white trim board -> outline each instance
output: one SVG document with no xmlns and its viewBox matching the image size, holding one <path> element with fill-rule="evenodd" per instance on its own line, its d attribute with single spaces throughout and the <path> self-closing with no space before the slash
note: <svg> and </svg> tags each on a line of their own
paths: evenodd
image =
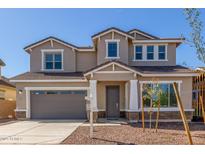
<svg viewBox="0 0 205 154">
<path fill-rule="evenodd" d="M 156 81 L 152 81 L 148 80 L 150 81 L 139 81 L 140 84 L 145 83 L 172 83 L 177 82 L 178 83 L 182 83 L 182 80 L 170 80 Z"/>
<path fill-rule="evenodd" d="M 88 90 L 91 88 L 87 87 L 26 87 L 23 89 L 28 90 Z"/>
<path fill-rule="evenodd" d="M 187 77 L 198 76 L 198 74 L 194 73 L 183 73 L 185 74 L 181 73 L 176 73 L 178 74 L 144 74 L 141 76 L 148 77 L 157 77 L 155 76 L 164 77 L 177 77 L 178 76 L 183 77 Z"/>
<path fill-rule="evenodd" d="M 158 40 L 154 39 L 156 40 L 134 40 L 131 42 L 136 43 L 182 43 L 185 41 L 183 40 Z"/>
<path fill-rule="evenodd" d="M 18 112 L 26 112 L 28 110 L 26 109 L 16 109 L 13 111 Z"/>
<path fill-rule="evenodd" d="M 66 79 L 68 80 L 62 80 L 56 79 L 58 80 L 10 80 L 10 82 L 16 83 L 21 82 L 19 83 L 26 82 L 26 83 L 33 82 L 69 82 L 67 83 L 72 82 L 88 82 L 88 80 L 80 80 L 74 79 L 70 80 Z"/>
<path fill-rule="evenodd" d="M 93 73 L 99 74 L 97 73 L 101 74 L 100 73 L 102 74 L 106 74 L 119 73 L 121 74 L 126 73 L 127 74 L 128 73 L 129 74 L 134 72 L 126 71 L 100 71 L 96 72 Z"/>
</svg>

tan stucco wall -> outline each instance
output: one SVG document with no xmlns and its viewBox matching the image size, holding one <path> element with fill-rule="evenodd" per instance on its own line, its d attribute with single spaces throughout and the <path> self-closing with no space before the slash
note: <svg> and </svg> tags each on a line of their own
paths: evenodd
<svg viewBox="0 0 205 154">
<path fill-rule="evenodd" d="M 4 90 L 5 92 L 5 99 L 8 100 L 15 101 L 16 99 L 16 89 L 14 88 L 12 88 L 5 86 L 0 85 L 0 90 Z"/>
<path fill-rule="evenodd" d="M 131 43 L 129 43 L 129 65 L 134 66 L 175 66 L 176 64 L 176 44 L 173 43 L 169 43 L 167 47 L 167 59 L 169 60 L 165 61 L 133 61 L 134 57 L 134 45 Z M 157 45 L 157 43 L 153 43 L 152 45 Z M 142 43 L 145 44 L 147 43 Z"/>
<path fill-rule="evenodd" d="M 89 83 L 85 82 L 81 83 L 17 83 L 16 86 L 17 95 L 16 96 L 16 108 L 19 109 L 26 109 L 26 94 L 25 87 L 88 87 L 89 85 Z M 18 91 L 21 90 L 23 91 L 22 94 L 19 94 Z"/>
<path fill-rule="evenodd" d="M 98 65 L 103 63 L 110 60 L 108 59 L 106 59 L 106 44 L 105 40 L 108 39 L 112 39 L 112 33 L 111 32 L 107 34 L 100 37 L 100 41 L 98 38 L 97 45 L 97 63 Z M 113 39 L 120 39 L 119 46 L 119 55 L 120 59 L 117 59 L 120 61 L 126 64 L 128 64 L 128 38 L 126 41 L 126 37 L 120 34 L 116 33 L 114 33 L 114 37 Z"/>
<path fill-rule="evenodd" d="M 76 59 L 77 57 L 76 62 L 77 72 L 84 72 L 90 69 L 95 67 L 97 64 L 96 52 L 90 51 L 92 52 L 88 51 L 90 52 L 76 52 Z"/>
<path fill-rule="evenodd" d="M 42 64 L 41 53 L 41 49 L 64 49 L 64 71 L 67 72 L 83 71 L 83 72 L 107 61 L 110 59 L 106 59 L 106 44 L 105 40 L 108 39 L 112 39 L 112 33 L 112 32 L 109 33 L 104 35 L 99 38 L 101 39 L 97 39 L 96 48 L 97 51 L 76 51 L 78 50 L 73 51 L 72 48 L 66 46 L 57 42 L 53 41 L 53 46 L 52 48 L 51 43 L 52 42 L 48 41 L 40 45 L 33 48 L 30 55 L 30 68 L 31 72 L 37 72 L 41 71 Z M 167 53 L 168 60 L 166 61 L 133 61 L 134 55 L 134 47 L 132 41 L 124 36 L 120 34 L 114 32 L 114 37 L 113 39 L 118 39 L 120 40 L 119 53 L 120 58 L 118 60 L 126 64 L 128 64 L 132 66 L 172 66 L 176 65 L 176 44 L 174 43 L 170 43 L 168 44 Z M 138 35 L 136 36 L 142 39 L 142 36 Z M 153 45 L 158 43 L 152 43 Z M 145 44 L 147 43 L 142 43 Z"/>
<path fill-rule="evenodd" d="M 160 81 L 171 81 L 175 80 L 178 81 L 182 81 L 180 88 L 181 99 L 183 103 L 185 109 L 192 109 L 192 78 L 190 77 L 164 77 L 152 78 L 138 77 L 138 96 L 140 96 L 140 86 L 139 83 L 141 81 L 151 81 L 155 80 Z M 25 87 L 51 87 L 49 86 L 56 87 L 89 87 L 89 82 L 83 83 L 85 82 L 81 83 L 17 83 L 16 85 L 17 95 L 16 97 L 17 109 L 26 109 L 26 98 Z M 106 108 L 106 90 L 105 92 L 106 85 L 119 85 L 120 87 L 120 110 L 125 109 L 125 82 L 127 81 L 98 81 L 97 84 L 97 97 L 98 109 L 101 110 L 105 110 Z M 128 81 L 128 103 L 129 101 L 129 83 Z M 23 90 L 23 93 L 21 94 L 18 93 L 19 90 Z M 140 97 L 139 98 L 138 102 L 140 102 Z M 116 78 L 115 76 L 114 79 Z"/>
<path fill-rule="evenodd" d="M 79 52 L 81 51 L 75 50 L 73 52 L 73 49 L 57 42 L 53 41 L 53 47 L 51 46 L 51 42 L 49 41 L 38 46 L 33 48 L 31 53 L 30 56 L 30 68 L 31 72 L 39 72 L 41 71 L 42 63 L 42 55 L 41 50 L 44 49 L 64 49 L 63 56 L 64 59 L 63 60 L 64 71 L 67 72 L 83 72 L 96 66 L 97 61 L 96 56 L 96 52 L 94 51 L 85 51 Z"/>
<path fill-rule="evenodd" d="M 114 73 L 106 74 L 94 73 L 93 78 L 94 80 L 105 81 L 126 81 L 135 79 L 134 74 L 135 73 Z"/>
<path fill-rule="evenodd" d="M 101 110 L 106 110 L 106 86 L 111 85 L 119 85 L 120 87 L 120 109 L 124 109 L 125 107 L 125 82 L 100 82 L 100 80 L 97 84 L 97 97 L 98 109 Z"/>
<path fill-rule="evenodd" d="M 75 72 L 76 70 L 76 64 L 75 66 L 76 60 L 76 52 L 74 51 L 70 48 L 57 42 L 53 41 L 53 48 L 52 48 L 51 43 L 52 42 L 48 41 L 38 46 L 33 48 L 31 53 L 30 56 L 30 71 L 33 72 L 39 72 L 41 71 L 42 63 L 42 56 L 41 49 L 59 49 L 64 49 L 63 56 L 64 60 L 63 61 L 64 71 L 67 72 Z"/>
<path fill-rule="evenodd" d="M 139 78 L 139 82 L 142 81 L 150 81 L 148 80 L 155 81 L 171 81 L 175 80 L 182 81 L 181 85 L 180 86 L 180 91 L 181 99 L 185 109 L 192 109 L 192 77 L 164 77 L 148 78 L 141 77 Z"/>
</svg>

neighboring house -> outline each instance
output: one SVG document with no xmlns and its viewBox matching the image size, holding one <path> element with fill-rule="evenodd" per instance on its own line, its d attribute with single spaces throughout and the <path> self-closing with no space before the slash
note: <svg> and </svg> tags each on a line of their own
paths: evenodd
<svg viewBox="0 0 205 154">
<path fill-rule="evenodd" d="M 183 42 L 183 38 L 160 38 L 141 31 L 136 29 L 126 32 L 116 28 L 109 28 L 92 36 L 93 47 L 79 47 L 54 37 L 49 37 L 32 44 L 24 48 L 26 52 L 30 55 L 30 71 L 12 78 L 11 81 L 15 83 L 17 88 L 17 103 L 16 114 L 18 118 L 45 119 L 63 119 L 72 118 L 76 119 L 87 118 L 86 113 L 89 109 L 89 103 L 91 103 L 94 113 L 95 120 L 98 118 L 115 118 L 124 117 L 130 120 L 140 120 L 141 114 L 141 103 L 143 92 L 143 85 L 147 84 L 153 87 L 157 82 L 162 86 L 164 99 L 161 101 L 160 120 L 179 120 L 180 116 L 172 84 L 173 82 L 177 83 L 185 111 L 189 120 L 192 118 L 193 111 L 192 106 L 192 77 L 196 75 L 189 69 L 182 66 L 176 65 L 176 48 Z M 145 111 L 148 112 L 150 103 L 150 99 L 145 100 Z"/>
<path fill-rule="evenodd" d="M 193 106 L 195 110 L 194 115 L 196 119 L 202 119 L 202 108 L 200 104 L 200 97 L 199 97 L 200 95 L 204 104 L 205 100 L 205 67 L 199 67 L 196 69 L 196 73 L 197 71 L 199 75 L 193 78 Z"/>
<path fill-rule="evenodd" d="M 1 75 L 1 67 L 6 65 L 5 64 L 0 58 L 0 119 L 5 118 L 13 118 L 15 117 L 15 113 L 14 111 L 16 107 L 16 89 L 14 85 L 10 83 L 8 79 L 5 77 Z"/>
</svg>

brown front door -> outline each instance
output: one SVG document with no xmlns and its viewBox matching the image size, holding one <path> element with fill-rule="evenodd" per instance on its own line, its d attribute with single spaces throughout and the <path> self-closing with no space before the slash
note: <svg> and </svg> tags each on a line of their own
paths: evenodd
<svg viewBox="0 0 205 154">
<path fill-rule="evenodd" d="M 120 87 L 118 86 L 106 86 L 106 114 L 108 119 L 118 119 L 120 114 L 120 109 L 119 111 L 120 107 L 120 101 L 119 97 Z"/>
</svg>

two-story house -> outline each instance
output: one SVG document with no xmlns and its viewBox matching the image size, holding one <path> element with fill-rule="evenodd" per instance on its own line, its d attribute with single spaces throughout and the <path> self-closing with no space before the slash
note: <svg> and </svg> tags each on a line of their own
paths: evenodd
<svg viewBox="0 0 205 154">
<path fill-rule="evenodd" d="M 100 118 L 115 118 L 124 117 L 130 120 L 140 120 L 141 112 L 141 107 L 143 92 L 143 85 L 155 86 L 157 82 L 161 86 L 163 97 L 161 101 L 160 116 L 160 120 L 179 120 L 180 116 L 172 84 L 173 82 L 177 83 L 185 111 L 189 120 L 192 118 L 193 109 L 192 108 L 192 77 L 196 75 L 189 69 L 182 66 L 176 65 L 176 48 L 185 40 L 181 38 L 160 38 L 136 29 L 126 32 L 116 28 L 109 28 L 92 36 L 93 47 L 79 47 L 54 37 L 49 37 L 32 44 L 24 48 L 26 52 L 30 55 L 30 71 L 12 78 L 11 81 L 16 84 L 17 92 L 17 101 L 16 116 L 19 118 L 44 119 L 87 119 L 86 111 L 89 110 L 89 102 L 92 106 L 95 119 Z M 150 104 L 150 99 L 145 99 L 145 110 L 147 114 Z"/>
</svg>

